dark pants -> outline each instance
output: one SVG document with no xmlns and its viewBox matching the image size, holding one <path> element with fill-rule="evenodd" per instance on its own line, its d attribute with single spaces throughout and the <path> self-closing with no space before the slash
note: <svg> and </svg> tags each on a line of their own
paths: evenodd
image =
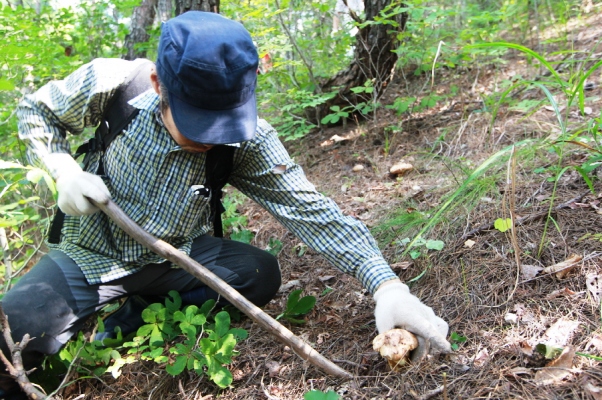
<svg viewBox="0 0 602 400">
<path fill-rule="evenodd" d="M 202 304 L 209 299 L 217 299 L 219 295 L 183 269 L 173 268 L 170 263 L 150 264 L 138 273 L 100 285 L 89 285 L 80 269 L 73 260 L 60 251 L 50 251 L 3 297 L 2 304 L 8 318 L 14 341 L 20 341 L 26 332 L 34 338 L 22 353 L 26 369 L 39 365 L 45 355 L 55 354 L 83 325 L 87 318 L 107 304 L 123 297 L 132 295 L 151 296 L 163 296 L 173 289 L 180 293 L 185 304 Z M 194 240 L 190 256 L 217 275 L 253 303 L 261 307 L 271 300 L 279 288 L 281 277 L 277 260 L 271 254 L 247 244 L 206 235 Z M 9 354 L 3 339 L 0 338 L 0 347 L 5 354 Z"/>
</svg>

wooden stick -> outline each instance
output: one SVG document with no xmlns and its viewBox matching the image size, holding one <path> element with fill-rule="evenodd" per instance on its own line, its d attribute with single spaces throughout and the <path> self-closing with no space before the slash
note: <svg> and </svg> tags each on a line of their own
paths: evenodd
<svg viewBox="0 0 602 400">
<path fill-rule="evenodd" d="M 122 229 L 138 242 L 164 258 L 179 266 L 194 276 L 222 296 L 266 330 L 277 337 L 281 342 L 291 347 L 300 357 L 329 374 L 339 378 L 350 379 L 354 376 L 331 362 L 285 327 L 252 303 L 212 272 L 182 252 L 165 242 L 151 235 L 145 231 L 125 214 L 113 201 L 109 200 L 106 204 L 92 202 L 104 212 Z"/>
<path fill-rule="evenodd" d="M 22 352 L 31 339 L 28 333 L 24 335 L 20 343 L 15 343 L 12 338 L 11 331 L 8 320 L 8 318 L 5 314 L 0 302 L 0 324 L 6 344 L 10 351 L 12 362 L 0 350 L 0 359 L 5 365 L 9 374 L 13 377 L 20 387 L 23 392 L 31 399 L 37 400 L 42 399 L 53 400 L 53 397 L 48 397 L 34 386 L 29 380 L 22 361 Z"/>
</svg>

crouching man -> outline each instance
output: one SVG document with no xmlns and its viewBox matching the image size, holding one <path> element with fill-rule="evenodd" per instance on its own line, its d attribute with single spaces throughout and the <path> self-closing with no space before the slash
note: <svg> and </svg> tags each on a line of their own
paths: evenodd
<svg viewBox="0 0 602 400">
<path fill-rule="evenodd" d="M 85 171 L 72 157 L 67 134 L 81 135 L 85 128 L 99 124 L 116 91 L 142 60 L 98 59 L 84 65 L 63 80 L 51 82 L 25 98 L 18 108 L 20 138 L 28 144 L 30 162 L 48 169 L 57 182 L 59 208 L 66 214 L 58 243 L 7 293 L 2 302 L 16 341 L 26 333 L 34 337 L 23 353 L 26 369 L 38 365 L 45 355 L 54 354 L 80 329 L 87 318 L 108 303 L 123 297 L 130 298 L 107 324 L 109 334 L 113 325 L 120 325 L 124 333 L 135 331 L 141 322 L 140 313 L 148 302 L 173 290 L 179 291 L 185 304 L 201 304 L 218 295 L 193 276 L 156 255 L 129 237 L 88 200 L 102 202 L 110 198 L 146 231 L 167 242 L 205 266 L 259 307 L 272 300 L 282 282 L 277 260 L 267 252 L 242 243 L 208 235 L 211 228 L 211 194 L 198 191 L 211 173 L 206 167 L 210 153 L 226 146 L 233 148 L 232 170 L 227 181 L 270 212 L 275 218 L 341 270 L 359 279 L 376 301 L 375 318 L 379 333 L 398 326 L 417 334 L 424 349 L 427 340 L 431 352 L 450 352 L 450 346 L 446 339 L 448 325 L 409 291 L 385 262 L 372 236 L 362 223 L 343 214 L 333 202 L 316 191 L 299 166 L 292 161 L 269 123 L 257 117 L 255 90 L 259 57 L 250 35 L 241 24 L 213 13 L 189 12 L 163 23 L 156 63 L 148 75 L 151 88 L 128 102 L 138 113 L 103 152 L 92 153 Z M 2 386 L 5 398 L 19 391 L 9 377 Z M 1 349 L 8 354 L 3 340 Z"/>
</svg>

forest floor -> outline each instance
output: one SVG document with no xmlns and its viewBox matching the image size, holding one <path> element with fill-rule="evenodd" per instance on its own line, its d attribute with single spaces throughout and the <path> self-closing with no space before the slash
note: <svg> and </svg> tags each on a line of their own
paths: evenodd
<svg viewBox="0 0 602 400">
<path fill-rule="evenodd" d="M 309 389 L 334 390 L 345 399 L 602 399 L 602 363 L 586 355 L 602 357 L 601 301 L 602 289 L 602 173 L 593 179 L 594 194 L 575 169 L 567 169 L 555 186 L 548 178 L 564 167 L 581 165 L 589 153 L 584 147 L 565 144 L 562 157 L 551 150 L 553 138 L 559 136 L 559 125 L 553 109 L 543 106 L 528 112 L 520 107 L 501 106 L 492 125 L 492 111 L 483 100 L 498 89 L 502 81 L 518 75 L 532 80 L 545 71 L 528 64 L 524 54 L 513 51 L 478 68 L 463 67 L 436 73 L 434 90 L 439 94 L 458 93 L 445 102 L 419 113 L 399 116 L 382 107 L 371 121 L 315 131 L 300 141 L 285 143 L 296 162 L 303 166 L 310 181 L 339 204 L 342 210 L 366 223 L 380 243 L 384 255 L 403 281 L 412 281 L 412 292 L 448 321 L 457 350 L 448 355 L 435 356 L 395 373 L 371 346 L 376 333 L 373 300 L 354 278 L 341 273 L 313 251 L 299 252 L 301 242 L 256 205 L 248 202 L 239 210 L 250 219 L 248 228 L 255 233 L 253 244 L 265 249 L 270 238 L 276 238 L 284 244 L 279 256 L 284 285 L 279 295 L 264 310 L 274 317 L 281 313 L 290 291 L 300 288 L 319 299 L 303 325 L 284 324 L 325 356 L 355 376 L 347 382 L 332 378 L 297 357 L 292 351 L 245 317 L 235 325 L 248 330 L 249 337 L 236 346 L 240 353 L 229 367 L 235 377 L 230 389 L 220 390 L 206 378 L 187 373 L 174 378 L 153 364 L 138 363 L 124 367 L 124 374 L 119 379 L 80 380 L 58 394 L 65 399 L 301 399 Z M 525 140 L 548 138 L 549 142 L 517 146 L 515 164 L 505 159 L 477 180 L 426 235 L 446 243 L 442 251 L 429 251 L 413 260 L 403 252 L 402 239 L 418 233 L 401 225 L 415 215 L 433 217 L 473 170 L 502 149 Z M 602 31 L 602 18 L 597 11 L 567 25 L 564 32 L 540 33 L 540 49 L 566 79 L 576 64 L 563 63 L 563 49 L 576 50 L 596 61 L 600 59 L 599 41 Z M 572 130 L 600 114 L 602 89 L 599 70 L 590 77 L 593 89 L 585 93 L 591 117 L 583 116 L 573 106 L 567 121 Z M 384 105 L 431 84 L 429 78 L 398 75 L 381 100 Z M 517 90 L 510 94 L 517 101 L 547 99 L 541 90 Z M 553 363 L 534 349 L 540 344 L 566 349 Z M 505 233 L 493 228 L 494 220 L 511 216 L 523 221 Z M 414 170 L 398 178 L 389 173 L 390 166 L 402 160 L 413 165 Z M 570 259 L 571 268 L 558 275 L 541 269 Z M 397 134 L 387 127 L 401 127 Z"/>
</svg>

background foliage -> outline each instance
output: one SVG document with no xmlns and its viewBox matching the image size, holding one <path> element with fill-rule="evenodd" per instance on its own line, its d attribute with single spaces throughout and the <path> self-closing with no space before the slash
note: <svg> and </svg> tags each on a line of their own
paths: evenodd
<svg viewBox="0 0 602 400">
<path fill-rule="evenodd" d="M 393 110 L 399 118 L 431 108 L 454 99 L 458 94 L 457 87 L 443 93 L 434 83 L 434 77 L 449 73 L 461 74 L 485 66 L 492 69 L 504 62 L 501 56 L 509 51 L 522 52 L 534 70 L 542 73 L 536 83 L 519 77 L 499 83 L 499 91 L 482 94 L 483 113 L 489 113 L 493 122 L 501 105 L 528 113 L 549 104 L 556 113 L 562 140 L 586 143 L 592 149 L 587 160 L 575 168 L 591 186 L 591 173 L 600 162 L 600 116 L 591 116 L 581 128 L 571 129 L 566 123 L 571 105 L 583 108 L 585 78 L 593 74 L 600 64 L 581 67 L 576 63 L 570 64 L 568 78 L 554 74 L 557 66 L 542 56 L 557 41 L 571 42 L 568 35 L 558 35 L 556 39 L 544 39 L 539 33 L 550 24 L 559 31 L 566 29 L 568 21 L 582 13 L 581 1 L 571 0 L 530 1 L 526 0 L 410 0 L 392 2 L 372 24 L 385 23 L 402 11 L 409 14 L 406 30 L 397 35 L 399 61 L 395 72 L 405 90 L 386 104 L 375 103 L 367 108 L 358 109 L 353 103 L 348 109 L 335 108 L 321 123 L 339 123 L 352 114 L 376 119 L 380 111 Z M 17 138 L 16 106 L 22 98 L 50 80 L 63 77 L 79 66 L 97 57 L 121 57 L 132 9 L 139 2 L 130 0 L 101 2 L 86 0 L 71 8 L 52 7 L 47 4 L 29 3 L 16 7 L 5 0 L 0 0 L 0 34 L 4 37 L 0 60 L 0 229 L 7 238 L 2 273 L 5 289 L 29 267 L 43 245 L 43 238 L 52 214 L 54 187 L 52 181 L 43 171 L 27 166 L 24 146 Z M 294 0 L 253 0 L 249 1 L 221 1 L 221 13 L 241 21 L 253 35 L 261 56 L 270 55 L 272 68 L 259 76 L 258 102 L 262 116 L 277 127 L 283 140 L 299 139 L 318 127 L 308 119 L 307 109 L 323 103 L 333 94 L 318 91 L 319 83 L 344 69 L 351 61 L 355 42 L 353 24 L 348 22 L 343 30 L 332 32 L 335 0 L 308 2 Z M 418 210 L 408 213 L 405 209 L 381 225 L 384 233 L 380 240 L 394 244 L 413 258 L 426 255 L 429 250 L 442 250 L 442 242 L 433 247 L 435 240 L 418 238 L 430 226 L 444 219 L 455 203 L 477 201 L 497 185 L 498 179 L 486 174 L 490 166 L 497 166 L 497 175 L 505 173 L 503 167 L 510 157 L 510 148 L 493 156 L 479 167 L 462 160 L 454 160 L 461 179 L 456 192 L 443 197 L 436 214 Z M 235 210 L 242 200 L 232 197 L 229 201 L 227 226 L 236 240 L 250 241 L 254 236 L 245 229 L 246 219 Z M 557 142 L 521 147 L 521 155 L 526 158 L 539 145 L 547 147 L 562 160 L 563 146 Z M 521 99 L 512 94 L 525 88 L 542 90 L 544 100 Z M 559 162 L 538 172 L 547 174 L 554 183 L 566 172 Z M 154 26 L 147 46 L 152 60 L 159 30 Z M 384 130 L 386 138 L 401 131 L 401 122 Z M 423 87 L 407 84 L 412 77 L 421 77 Z M 414 232 L 402 234 L 395 230 L 401 226 Z M 356 91 L 370 92 L 368 82 Z M 385 141 L 385 155 L 389 151 Z"/>
</svg>

